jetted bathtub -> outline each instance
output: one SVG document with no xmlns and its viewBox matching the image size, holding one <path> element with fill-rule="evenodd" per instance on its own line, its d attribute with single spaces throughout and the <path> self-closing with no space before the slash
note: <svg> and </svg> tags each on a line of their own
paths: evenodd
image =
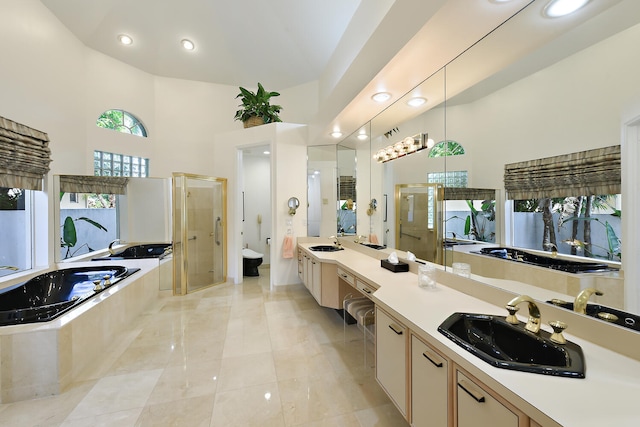
<svg viewBox="0 0 640 427">
<path fill-rule="evenodd" d="M 94 290 L 95 281 L 100 281 L 101 285 L 106 288 L 140 270 L 136 268 L 129 268 L 121 266 L 90 266 L 56 270 L 39 275 L 25 282 L 0 290 L 0 326 L 49 321 L 70 310 L 101 291 Z"/>
</svg>

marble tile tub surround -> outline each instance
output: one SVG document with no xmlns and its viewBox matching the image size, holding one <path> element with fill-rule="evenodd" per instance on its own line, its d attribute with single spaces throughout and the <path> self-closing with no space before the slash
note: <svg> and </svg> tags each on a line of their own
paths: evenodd
<svg viewBox="0 0 640 427">
<path fill-rule="evenodd" d="M 90 376 L 73 383 L 62 394 L 39 399 L 0 405 L 0 425 L 21 426 L 169 426 L 291 426 L 400 427 L 408 425 L 375 381 L 374 370 L 363 366 L 361 333 L 353 324 L 348 330 L 347 341 L 343 341 L 342 319 L 333 310 L 320 307 L 303 285 L 281 286 L 269 291 L 269 273 L 263 269 L 260 277 L 246 278 L 240 285 L 224 284 L 181 297 L 172 297 L 167 291 L 141 315 L 122 329 L 112 343 L 108 353 L 96 361 Z"/>
<path fill-rule="evenodd" d="M 158 296 L 158 263 L 145 260 L 111 262 L 115 264 L 141 268 L 138 272 L 114 285 L 60 317 L 49 322 L 0 327 L 0 402 L 5 403 L 62 393 L 73 381 L 81 380 L 105 354 L 109 352 L 113 344 L 114 337 Z M 61 264 L 57 268 L 80 267 L 87 265 L 95 266 L 96 262 Z"/>
</svg>

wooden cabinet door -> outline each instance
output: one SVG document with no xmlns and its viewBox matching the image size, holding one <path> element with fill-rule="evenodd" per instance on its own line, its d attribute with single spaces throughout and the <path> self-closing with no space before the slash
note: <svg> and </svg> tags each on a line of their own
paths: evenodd
<svg viewBox="0 0 640 427">
<path fill-rule="evenodd" d="M 310 290 L 315 299 L 321 304 L 322 280 L 322 264 L 318 261 L 311 259 L 311 283 Z"/>
<path fill-rule="evenodd" d="M 447 427 L 449 410 L 448 403 L 448 371 L 449 361 L 437 353 L 430 347 L 414 335 L 411 336 L 411 384 L 410 388 L 411 410 L 411 426 L 416 427 Z"/>
<path fill-rule="evenodd" d="M 407 417 L 407 361 L 408 329 L 402 324 L 394 319 L 376 306 L 376 379 L 399 409 L 404 416 Z"/>
<path fill-rule="evenodd" d="M 456 386 L 457 406 L 456 410 L 458 427 L 476 427 L 480 426 L 503 427 L 517 427 L 528 424 L 528 418 L 522 414 L 518 414 L 509 409 L 489 392 L 488 389 L 472 380 L 461 372 L 457 370 L 456 375 Z"/>
</svg>

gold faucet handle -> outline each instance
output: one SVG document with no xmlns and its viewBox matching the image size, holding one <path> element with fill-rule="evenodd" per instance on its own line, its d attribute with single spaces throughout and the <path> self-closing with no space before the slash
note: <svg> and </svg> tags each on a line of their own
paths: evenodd
<svg viewBox="0 0 640 427">
<path fill-rule="evenodd" d="M 102 282 L 101 280 L 95 280 L 93 281 L 94 285 L 94 289 L 92 289 L 96 292 L 100 291 L 103 289 Z"/>
<path fill-rule="evenodd" d="M 549 324 L 553 329 L 553 333 L 550 338 L 551 341 L 558 344 L 566 344 L 566 340 L 562 333 L 568 327 L 567 323 L 557 320 L 549 322 Z"/>
<path fill-rule="evenodd" d="M 505 307 L 509 313 L 505 320 L 509 323 L 515 325 L 519 324 L 519 321 L 515 315 L 519 310 L 519 307 L 517 306 L 506 305 Z"/>
</svg>

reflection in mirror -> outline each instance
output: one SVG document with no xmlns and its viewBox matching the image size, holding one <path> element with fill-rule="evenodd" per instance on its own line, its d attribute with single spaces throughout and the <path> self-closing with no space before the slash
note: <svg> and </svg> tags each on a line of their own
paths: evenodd
<svg viewBox="0 0 640 427">
<path fill-rule="evenodd" d="M 419 259 L 436 263 L 442 263 L 443 249 L 440 219 L 442 217 L 441 184 L 398 184 L 395 191 L 396 222 L 395 226 L 396 234 L 395 240 L 397 249 L 412 253 Z"/>
<path fill-rule="evenodd" d="M 353 235 L 357 234 L 357 223 L 356 214 L 357 210 L 356 171 L 356 149 L 342 143 L 337 146 L 337 200 L 336 211 L 337 225 L 336 229 L 339 234 Z"/>
<path fill-rule="evenodd" d="M 308 193 L 307 198 L 308 202 L 307 211 L 307 235 L 315 237 L 327 237 L 335 235 L 337 226 L 336 215 L 337 185 L 337 168 L 336 145 L 324 145 L 322 146 L 311 146 L 307 148 L 307 185 Z"/>
<path fill-rule="evenodd" d="M 445 243 L 446 247 L 464 244 L 487 243 L 496 243 L 496 190 L 490 189 L 480 189 L 464 187 L 445 187 L 443 192 L 445 209 L 444 222 L 447 228 Z"/>
<path fill-rule="evenodd" d="M 527 8 L 490 34 L 447 66 L 447 137 L 459 142 L 464 146 L 467 154 L 458 158 L 448 157 L 447 170 L 467 170 L 469 186 L 499 189 L 497 198 L 506 198 L 504 181 L 505 165 L 602 148 L 618 144 L 620 140 L 620 125 L 626 117 L 638 116 L 639 111 L 625 111 L 640 100 L 640 90 L 634 82 L 640 69 L 640 58 L 629 55 L 640 34 L 638 2 L 623 1 L 617 2 L 590 2 L 588 8 L 570 19 L 548 20 L 540 14 L 541 2 L 532 2 Z M 594 285 L 605 294 L 592 297 L 592 302 L 618 307 L 630 307 L 630 301 L 623 301 L 624 286 L 639 287 L 637 283 L 624 283 L 616 272 L 572 276 L 545 271 L 509 277 L 540 288 L 537 296 L 532 289 L 532 297 L 543 300 L 550 294 L 573 300 L 581 289 Z M 513 201 L 496 200 L 496 243 L 508 247 L 521 245 L 516 228 L 518 208 Z M 559 228 L 561 212 L 565 205 L 563 196 L 543 209 L 553 218 L 547 222 L 556 235 L 567 232 L 571 235 L 572 221 Z M 571 252 L 570 244 L 560 251 L 554 248 L 543 249 L 543 220 L 536 220 L 534 243 L 552 259 L 559 252 Z M 505 280 L 504 267 L 480 270 L 472 268 L 472 272 Z M 452 261 L 466 261 L 464 248 L 455 247 Z M 570 167 L 561 173 L 568 176 L 573 173 Z M 448 220 L 447 231 L 454 220 Z"/>
<path fill-rule="evenodd" d="M 371 154 L 375 153 L 388 146 L 402 141 L 408 137 L 425 134 L 436 143 L 445 139 L 445 110 L 443 102 L 445 98 L 445 70 L 440 70 L 420 85 L 393 104 L 371 121 Z M 373 234 L 381 235 L 383 244 L 390 247 L 399 248 L 397 238 L 399 231 L 397 225 L 396 186 L 401 184 L 422 183 L 442 183 L 446 161 L 446 157 L 428 157 L 433 146 L 413 154 L 382 163 L 377 161 L 370 155 L 370 178 L 371 197 L 381 201 L 386 201 L 389 206 L 381 206 L 379 216 L 371 219 L 370 226 Z M 433 253 L 428 257 L 444 264 L 444 259 Z M 425 99 L 424 103 L 417 105 L 411 101 L 417 98 Z M 437 224 L 442 221 L 442 217 L 436 217 Z M 443 229 L 439 225 L 438 231 L 441 236 Z"/>
<path fill-rule="evenodd" d="M 499 189 L 496 193 L 495 243 L 502 245 L 514 245 L 510 229 L 511 202 L 505 203 L 503 175 L 505 164 L 609 146 L 619 143 L 620 125 L 627 117 L 640 117 L 640 111 L 630 111 L 631 106 L 640 104 L 640 88 L 635 82 L 640 66 L 640 56 L 631 55 L 640 36 L 640 3 L 628 0 L 589 3 L 587 8 L 568 18 L 548 20 L 541 13 L 544 2 L 534 2 L 466 51 L 446 67 L 446 139 L 458 142 L 465 148 L 465 155 L 434 159 L 423 156 L 415 164 L 410 157 L 383 164 L 371 161 L 371 196 L 382 202 L 398 183 L 429 182 L 424 176 L 425 172 L 468 172 L 468 187 Z M 427 131 L 436 142 L 445 141 L 443 69 L 371 120 L 371 152 L 409 135 Z M 387 220 L 371 224 L 371 228 L 382 234 L 387 245 L 395 246 L 393 197 L 388 197 L 390 208 L 387 213 L 382 205 L 377 211 L 389 214 Z M 609 283 L 598 283 L 608 295 L 619 299 L 624 292 L 620 276 Z M 423 96 L 428 100 L 422 108 L 409 108 L 407 101 L 414 96 Z M 640 303 L 635 299 L 618 303 L 638 313 Z M 544 274 L 527 275 L 528 280 L 544 276 L 539 282 L 529 284 L 542 287 L 550 281 Z M 561 292 L 573 298 L 580 289 L 566 285 Z M 626 283 L 624 287 L 633 289 L 632 295 L 640 295 L 640 283 Z M 457 211 L 467 206 L 447 202 L 447 208 Z M 442 76 L 438 91 L 425 95 L 430 88 L 437 87 L 438 75 Z M 399 176 L 414 172 L 418 177 L 409 179 Z M 544 301 L 546 290 L 541 290 L 537 298 Z M 448 229 L 456 220 L 448 220 L 443 226 Z M 474 207 L 477 211 L 482 208 L 477 197 Z M 623 222 L 636 220 L 623 215 Z M 441 122 L 439 130 L 430 125 Z M 454 262 L 446 255 L 446 265 Z M 402 170 L 393 166 L 402 162 Z M 448 177 L 444 184 L 451 187 Z"/>
</svg>

